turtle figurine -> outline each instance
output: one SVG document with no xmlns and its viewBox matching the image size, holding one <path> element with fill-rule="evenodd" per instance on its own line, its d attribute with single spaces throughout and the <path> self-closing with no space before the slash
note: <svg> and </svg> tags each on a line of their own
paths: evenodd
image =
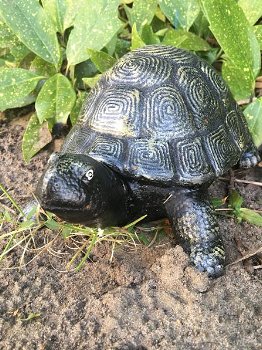
<svg viewBox="0 0 262 350">
<path fill-rule="evenodd" d="M 36 195 L 43 208 L 68 221 L 96 227 L 120 226 L 147 214 L 147 220 L 154 220 L 166 217 L 170 220 L 175 236 L 189 255 L 192 263 L 201 271 L 206 271 L 210 277 L 217 277 L 223 273 L 225 255 L 214 210 L 209 200 L 208 187 L 216 178 L 227 171 L 239 161 L 241 167 L 255 166 L 259 160 L 259 156 L 251 138 L 244 117 L 233 98 L 227 86 L 213 68 L 194 54 L 171 46 L 151 45 L 127 53 L 108 71 L 103 75 L 87 97 L 78 121 L 67 136 L 60 153 L 53 154 L 49 160 L 48 165 L 37 186 Z"/>
</svg>

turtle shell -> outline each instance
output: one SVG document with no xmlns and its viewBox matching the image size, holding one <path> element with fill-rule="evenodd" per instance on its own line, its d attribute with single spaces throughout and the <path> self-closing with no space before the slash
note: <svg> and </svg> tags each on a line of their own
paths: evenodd
<svg viewBox="0 0 262 350">
<path fill-rule="evenodd" d="M 225 83 L 212 67 L 195 55 L 184 50 L 168 46 L 152 45 L 132 51 L 121 58 L 116 65 L 103 75 L 96 86 L 92 89 L 85 103 L 78 121 L 69 134 L 62 148 L 62 153 L 87 154 L 104 163 L 125 176 L 157 182 L 161 184 L 182 184 L 186 185 L 199 184 L 212 180 L 226 171 L 236 163 L 251 142 L 250 136 L 243 116 Z"/>
</svg>

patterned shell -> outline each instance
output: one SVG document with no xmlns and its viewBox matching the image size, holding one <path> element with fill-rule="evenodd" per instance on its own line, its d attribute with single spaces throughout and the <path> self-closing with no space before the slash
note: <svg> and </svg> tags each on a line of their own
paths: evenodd
<svg viewBox="0 0 262 350">
<path fill-rule="evenodd" d="M 115 170 L 128 177 L 153 181 L 163 185 L 172 184 L 200 184 L 212 180 L 226 171 L 236 163 L 251 141 L 249 133 L 242 114 L 224 82 L 212 67 L 192 53 L 169 46 L 151 45 L 131 52 L 122 57 L 112 69 L 105 73 L 90 93 L 84 105 L 79 121 L 71 130 L 62 148 L 62 153 L 87 154 L 96 159 L 105 163 Z"/>
</svg>

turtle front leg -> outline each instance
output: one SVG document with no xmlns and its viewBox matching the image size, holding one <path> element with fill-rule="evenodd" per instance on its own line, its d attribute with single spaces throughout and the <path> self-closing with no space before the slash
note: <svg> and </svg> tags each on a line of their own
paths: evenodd
<svg viewBox="0 0 262 350">
<path fill-rule="evenodd" d="M 213 207 L 208 200 L 208 194 L 206 189 L 193 189 L 179 188 L 172 192 L 165 205 L 168 216 L 172 224 L 174 233 L 185 250 L 189 253 L 191 261 L 199 271 L 206 271 L 210 277 L 219 277 L 223 272 L 225 259 L 224 248 L 221 240 L 219 236 L 219 229 Z"/>
</svg>

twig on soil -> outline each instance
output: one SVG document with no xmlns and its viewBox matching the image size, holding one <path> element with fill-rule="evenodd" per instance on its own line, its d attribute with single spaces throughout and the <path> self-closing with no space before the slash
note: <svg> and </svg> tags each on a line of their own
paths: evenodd
<svg viewBox="0 0 262 350">
<path fill-rule="evenodd" d="M 157 230 L 153 238 L 147 247 L 148 248 L 150 248 L 155 242 L 158 235 L 158 230 Z"/>
<path fill-rule="evenodd" d="M 230 266 L 238 263 L 256 255 L 261 252 L 262 252 L 262 247 L 258 248 L 257 250 L 253 251 L 252 251 L 248 253 L 242 257 L 227 265 L 228 266 Z"/>
<path fill-rule="evenodd" d="M 262 182 L 258 182 L 245 180 L 237 179 L 235 177 L 234 182 L 243 183 L 250 184 L 258 186 L 261 186 L 262 188 Z M 229 181 L 230 183 L 230 179 L 228 178 L 223 177 L 219 177 L 218 179 L 224 181 Z"/>
<path fill-rule="evenodd" d="M 235 209 L 231 208 L 216 208 L 215 211 L 231 211 L 231 212 Z M 262 213 L 262 210 L 260 210 L 252 209 L 253 212 Z"/>
</svg>

